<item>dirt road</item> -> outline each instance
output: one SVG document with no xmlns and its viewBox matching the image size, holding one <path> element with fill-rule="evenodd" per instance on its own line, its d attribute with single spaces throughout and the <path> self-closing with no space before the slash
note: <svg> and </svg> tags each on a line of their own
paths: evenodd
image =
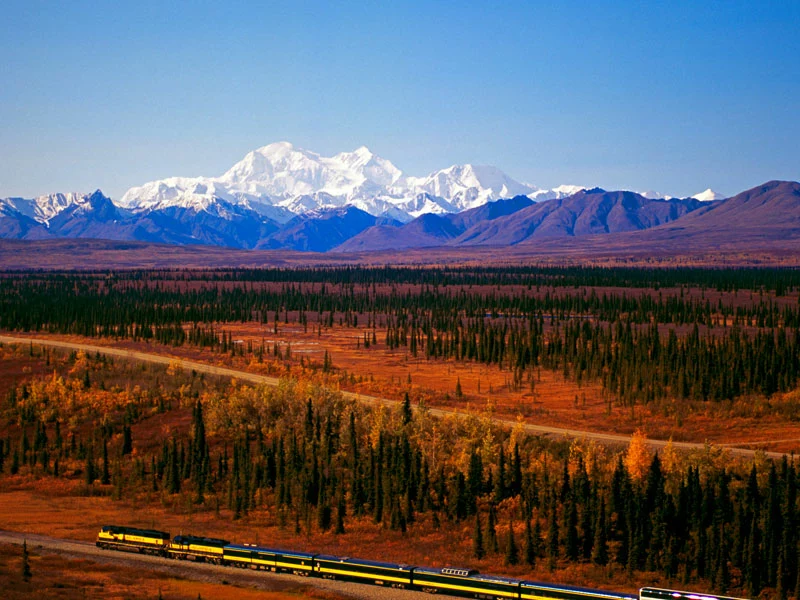
<svg viewBox="0 0 800 600">
<path fill-rule="evenodd" d="M 34 345 L 44 346 L 109 355 L 134 360 L 168 365 L 176 364 L 183 368 L 198 372 L 272 386 L 277 386 L 279 382 L 277 378 L 250 373 L 243 371 L 162 355 L 118 348 L 47 339 L 0 335 L 0 343 Z M 602 432 L 588 431 L 525 423 L 523 428 L 530 434 L 564 438 L 581 438 L 598 441 L 605 444 L 624 445 L 630 443 L 630 436 Z M 373 396 L 342 391 L 343 396 L 370 404 L 396 406 L 398 401 Z M 724 443 L 725 448 L 733 454 L 745 456 L 753 456 L 756 450 Z M 706 446 L 701 443 L 672 441 L 673 445 L 676 449 L 690 450 L 702 449 Z M 458 411 L 432 408 L 428 411 L 435 416 L 466 416 Z M 649 439 L 648 444 L 656 449 L 665 447 L 669 441 Z M 510 427 L 517 425 L 515 420 L 496 418 L 497 422 Z M 763 452 L 767 457 L 780 458 L 785 454 L 777 452 Z"/>
</svg>

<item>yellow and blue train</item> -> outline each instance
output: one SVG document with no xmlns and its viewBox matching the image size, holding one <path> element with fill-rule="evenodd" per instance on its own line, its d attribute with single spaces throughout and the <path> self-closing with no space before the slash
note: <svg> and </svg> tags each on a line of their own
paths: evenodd
<svg viewBox="0 0 800 600">
<path fill-rule="evenodd" d="M 332 579 L 343 579 L 364 583 L 490 600 L 743 600 L 715 595 L 645 587 L 636 595 L 563 585 L 542 583 L 484 574 L 472 569 L 452 568 L 434 568 L 276 549 L 247 544 L 235 544 L 223 539 L 184 535 L 173 538 L 166 532 L 117 526 L 102 526 L 95 545 L 105 549 L 144 553 L 182 560 L 189 560 L 236 567 L 265 570 Z"/>
</svg>

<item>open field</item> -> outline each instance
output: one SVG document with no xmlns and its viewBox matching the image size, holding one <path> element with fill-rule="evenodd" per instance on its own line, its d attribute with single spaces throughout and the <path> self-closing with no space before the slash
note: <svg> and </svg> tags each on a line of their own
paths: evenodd
<svg viewBox="0 0 800 600">
<path fill-rule="evenodd" d="M 429 248 L 404 250 L 400 257 L 397 252 L 375 252 L 350 254 L 299 252 L 283 250 L 271 251 L 243 250 L 206 246 L 182 246 L 86 239 L 72 240 L 0 240 L 0 269 L 106 269 L 243 267 L 248 268 L 348 265 L 417 265 L 454 264 L 458 265 L 585 264 L 608 266 L 657 266 L 680 267 L 705 266 L 782 266 L 795 267 L 799 265 L 797 240 L 757 240 L 744 248 L 741 240 L 717 240 L 691 246 L 673 244 L 667 239 L 652 243 L 633 234 L 618 236 L 603 235 L 540 241 L 523 246 L 496 248 Z"/>
</svg>

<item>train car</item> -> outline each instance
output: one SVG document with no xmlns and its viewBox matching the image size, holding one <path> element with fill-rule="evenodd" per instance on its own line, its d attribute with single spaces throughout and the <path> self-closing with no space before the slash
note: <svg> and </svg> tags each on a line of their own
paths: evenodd
<svg viewBox="0 0 800 600">
<path fill-rule="evenodd" d="M 413 585 L 425 591 L 431 593 L 444 593 L 484 599 L 498 600 L 509 598 L 519 598 L 520 586 L 520 580 L 490 575 L 481 575 L 475 570 L 456 568 L 449 568 L 436 569 L 425 567 L 415 567 L 413 571 Z"/>
<path fill-rule="evenodd" d="M 717 595 L 667 589 L 646 587 L 640 589 L 639 596 L 640 600 L 746 600 L 744 599 Z"/>
<path fill-rule="evenodd" d="M 237 566 L 286 572 L 307 576 L 313 572 L 313 560 L 316 555 L 312 554 L 261 547 L 249 544 L 238 545 L 233 543 L 223 547 L 223 558 L 225 563 Z"/>
<path fill-rule="evenodd" d="M 170 541 L 170 534 L 162 531 L 140 529 L 121 526 L 108 525 L 101 527 L 97 537 L 96 546 L 105 549 L 120 550 L 157 555 L 164 555 Z"/>
<path fill-rule="evenodd" d="M 229 541 L 215 538 L 209 538 L 187 535 L 179 535 L 174 538 L 167 549 L 167 555 L 172 558 L 183 560 L 190 559 L 197 561 L 203 561 L 218 564 L 223 564 L 224 559 L 223 554 L 224 547 L 229 545 Z"/>
<path fill-rule="evenodd" d="M 589 600 L 593 599 L 600 600 L 638 600 L 638 596 L 634 594 L 626 594 L 559 584 L 551 584 L 528 581 L 522 581 L 520 585 L 520 598 L 527 600 Z"/>
<path fill-rule="evenodd" d="M 268 548 L 250 544 L 230 544 L 227 540 L 179 534 L 170 542 L 170 534 L 166 532 L 111 525 L 105 525 L 97 535 L 96 545 L 104 549 L 132 551 L 180 559 L 185 559 L 250 568 L 287 572 L 305 576 L 312 575 L 333 579 L 342 578 L 360 582 L 394 587 L 419 589 L 426 592 L 465 596 L 486 600 L 502 600 L 512 598 L 531 600 L 747 600 L 741 598 L 650 587 L 641 588 L 637 595 L 570 586 L 518 580 L 491 575 L 482 575 L 475 570 L 448 567 L 437 569 L 327 555 L 320 555 Z"/>
<path fill-rule="evenodd" d="M 355 580 L 361 582 L 400 588 L 410 587 L 412 583 L 412 573 L 413 567 L 406 565 L 351 558 L 326 555 L 317 555 L 314 559 L 314 573 L 321 577 L 334 579 L 338 578 Z"/>
</svg>

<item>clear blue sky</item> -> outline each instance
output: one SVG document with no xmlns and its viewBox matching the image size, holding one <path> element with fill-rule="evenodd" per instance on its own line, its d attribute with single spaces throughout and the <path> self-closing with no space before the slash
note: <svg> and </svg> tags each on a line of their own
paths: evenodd
<svg viewBox="0 0 800 600">
<path fill-rule="evenodd" d="M 65 3 L 5 0 L 0 33 L 0 196 L 101 189 L 116 199 L 130 186 L 171 175 L 219 175 L 251 149 L 282 139 L 325 155 L 366 145 L 408 173 L 417 175 L 460 162 L 497 165 L 514 177 L 542 187 L 571 183 L 689 195 L 710 186 L 729 195 L 773 178 L 800 180 L 800 2 L 463 2 L 223 2 Z"/>
</svg>

